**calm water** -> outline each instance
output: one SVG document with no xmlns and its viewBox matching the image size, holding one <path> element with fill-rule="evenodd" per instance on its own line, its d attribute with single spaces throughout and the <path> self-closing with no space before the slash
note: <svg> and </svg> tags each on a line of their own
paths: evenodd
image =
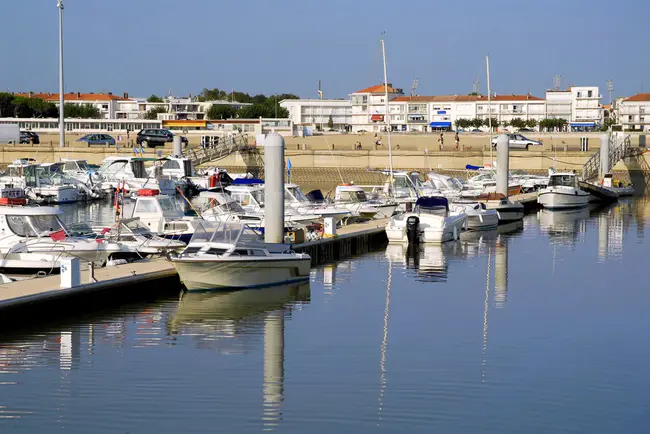
<svg viewBox="0 0 650 434">
<path fill-rule="evenodd" d="M 289 433 L 432 433 L 646 433 L 650 431 L 650 295 L 646 239 L 650 202 L 631 201 L 598 212 L 529 215 L 520 229 L 412 251 L 398 247 L 314 269 L 310 285 L 221 294 L 187 295 L 136 305 L 28 333 L 4 335 L 0 341 L 0 433 L 64 432 L 69 433 L 249 433 L 266 430 Z"/>
</svg>

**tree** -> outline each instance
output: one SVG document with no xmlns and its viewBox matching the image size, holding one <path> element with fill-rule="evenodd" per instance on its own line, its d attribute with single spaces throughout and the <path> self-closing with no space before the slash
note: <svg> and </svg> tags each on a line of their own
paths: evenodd
<svg viewBox="0 0 650 434">
<path fill-rule="evenodd" d="M 154 103 L 159 103 L 163 102 L 163 99 L 160 97 L 154 94 L 152 94 L 148 99 L 147 97 L 147 102 Z"/>
<path fill-rule="evenodd" d="M 328 121 L 327 126 L 330 130 L 334 128 L 334 124 L 332 116 L 330 114 Z"/>
<path fill-rule="evenodd" d="M 537 127 L 538 123 L 536 119 L 531 118 L 527 120 L 526 121 L 526 125 L 527 127 L 532 129 L 536 127 Z"/>
<path fill-rule="evenodd" d="M 144 118 L 148 120 L 157 120 L 158 118 L 158 114 L 161 113 L 167 113 L 167 108 L 163 106 L 157 106 L 150 109 L 145 113 Z"/>
<path fill-rule="evenodd" d="M 557 121 L 559 131 L 566 131 L 568 125 L 568 121 L 567 120 L 563 118 L 558 118 Z"/>
<path fill-rule="evenodd" d="M 518 118 L 513 118 L 510 122 L 510 124 L 513 128 L 518 129 L 520 129 L 525 128 L 526 124 L 526 121 L 521 118 L 517 117 Z"/>
<path fill-rule="evenodd" d="M 483 127 L 483 119 L 479 118 L 475 118 L 471 120 L 471 125 L 475 128 L 480 128 L 482 125 Z"/>
<path fill-rule="evenodd" d="M 485 118 L 483 121 L 483 125 L 487 127 L 492 126 L 492 128 L 498 127 L 499 123 L 497 118 L 489 118 Z"/>
<path fill-rule="evenodd" d="M 230 105 L 226 104 L 212 104 L 206 113 L 208 118 L 213 120 L 218 119 L 229 119 L 234 118 L 237 114 L 237 110 Z"/>
<path fill-rule="evenodd" d="M 613 131 L 614 129 L 614 125 L 616 125 L 616 119 L 610 117 L 606 119 L 605 119 L 602 126 L 601 125 L 600 131 L 604 132 L 608 131 L 611 126 Z"/>
<path fill-rule="evenodd" d="M 98 108 L 90 104 L 78 104 L 64 103 L 64 114 L 66 118 L 94 119 L 97 119 L 102 117 L 100 112 Z"/>
</svg>

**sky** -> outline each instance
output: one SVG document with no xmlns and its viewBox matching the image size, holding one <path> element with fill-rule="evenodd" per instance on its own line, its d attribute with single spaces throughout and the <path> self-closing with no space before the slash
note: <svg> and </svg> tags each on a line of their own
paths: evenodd
<svg viewBox="0 0 650 434">
<path fill-rule="evenodd" d="M 413 78 L 418 78 L 417 95 L 468 94 L 478 79 L 482 93 L 486 93 L 485 55 L 490 56 L 491 90 L 500 94 L 529 93 L 542 97 L 556 75 L 561 75 L 562 88 L 574 85 L 600 85 L 604 103 L 610 102 L 605 81 L 613 79 L 615 97 L 650 91 L 650 56 L 648 50 L 650 0 L 545 0 L 437 1 L 339 0 L 317 1 L 295 0 L 250 0 L 246 2 L 215 0 L 64 0 L 64 39 L 66 91 L 128 93 L 132 96 L 197 94 L 205 87 L 254 93 L 294 93 L 304 98 L 316 98 L 319 78 L 326 98 L 346 97 L 352 92 L 383 81 L 380 37 L 385 32 L 388 81 L 409 94 Z M 0 0 L 0 60 L 0 91 L 58 91 L 58 12 L 55 0 Z"/>
</svg>

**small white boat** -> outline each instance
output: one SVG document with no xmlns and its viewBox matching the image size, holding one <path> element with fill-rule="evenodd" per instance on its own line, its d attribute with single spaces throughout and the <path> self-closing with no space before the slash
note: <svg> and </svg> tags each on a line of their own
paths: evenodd
<svg viewBox="0 0 650 434">
<path fill-rule="evenodd" d="M 242 224 L 221 222 L 214 232 L 197 230 L 183 253 L 177 256 L 169 255 L 170 260 L 178 272 L 181 281 L 189 291 L 201 291 L 217 289 L 260 287 L 304 281 L 308 280 L 310 275 L 311 259 L 309 255 L 296 253 L 290 250 L 290 246 L 283 244 L 267 244 L 254 232 Z"/>
<path fill-rule="evenodd" d="M 466 226 L 468 230 L 480 231 L 496 229 L 499 223 L 499 219 L 498 212 L 494 209 L 488 209 L 485 203 L 472 201 L 461 201 L 463 200 L 453 202 L 449 205 L 451 214 L 465 214 L 467 217 L 467 221 Z"/>
<path fill-rule="evenodd" d="M 378 219 L 385 218 L 390 218 L 394 213 L 397 207 L 397 203 L 388 199 L 382 200 L 381 199 L 373 200 L 369 200 L 364 189 L 358 186 L 351 184 L 341 184 L 336 187 L 335 192 L 334 202 L 337 207 L 345 208 L 349 210 L 355 218 L 368 220 L 374 218 Z"/>
<path fill-rule="evenodd" d="M 537 199 L 539 204 L 543 207 L 549 209 L 566 209 L 586 207 L 589 203 L 590 194 L 580 189 L 577 176 L 573 173 L 552 173 L 549 177 L 548 187 L 540 191 Z"/>
<path fill-rule="evenodd" d="M 150 189 L 157 190 L 164 194 L 174 195 L 176 192 L 176 184 L 174 180 L 169 177 L 162 176 L 162 166 L 156 166 L 150 175 L 145 166 L 145 162 L 159 162 L 160 160 L 156 158 L 151 158 L 124 156 L 110 156 L 105 159 L 101 167 L 95 172 L 92 175 L 94 183 L 100 185 L 103 190 L 107 192 L 114 192 L 116 188 L 120 188 L 124 187 L 125 190 L 131 192 L 141 189 Z"/>
<path fill-rule="evenodd" d="M 428 243 L 440 243 L 459 239 L 461 232 L 465 225 L 467 216 L 463 213 L 452 215 L 449 211 L 448 199 L 442 197 L 424 197 L 418 199 L 415 204 L 414 211 L 393 216 L 385 228 L 389 242 Z"/>
</svg>

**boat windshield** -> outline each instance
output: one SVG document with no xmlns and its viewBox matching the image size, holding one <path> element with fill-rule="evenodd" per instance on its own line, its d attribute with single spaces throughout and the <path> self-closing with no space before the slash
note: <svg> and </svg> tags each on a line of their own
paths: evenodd
<svg viewBox="0 0 650 434">
<path fill-rule="evenodd" d="M 252 197 L 256 200 L 259 205 L 259 206 L 263 207 L 265 202 L 264 199 L 264 191 L 265 190 L 261 189 L 259 190 L 255 190 L 251 192 Z"/>
<path fill-rule="evenodd" d="M 341 191 L 338 199 L 342 202 L 364 202 L 368 201 L 365 191 L 361 190 L 354 191 Z"/>
<path fill-rule="evenodd" d="M 175 202 L 169 197 L 158 197 L 158 201 L 163 212 L 176 211 L 180 210 L 177 207 Z"/>
<path fill-rule="evenodd" d="M 300 188 L 296 186 L 297 187 L 287 187 L 287 191 L 298 201 L 301 202 L 309 202 L 309 200 L 303 193 L 300 189 Z"/>
<path fill-rule="evenodd" d="M 50 214 L 48 215 L 37 215 L 31 216 L 9 215 L 6 216 L 9 229 L 18 236 L 26 237 L 45 236 L 61 230 L 66 230 L 57 215 Z"/>
<path fill-rule="evenodd" d="M 136 234 L 147 234 L 151 231 L 138 219 L 134 219 L 132 220 L 122 221 L 122 224 L 127 230 Z"/>
<path fill-rule="evenodd" d="M 560 186 L 575 187 L 575 177 L 572 175 L 552 175 L 549 180 L 548 186 Z"/>
<path fill-rule="evenodd" d="M 237 245 L 259 245 L 262 243 L 259 235 L 241 223 L 225 222 L 221 222 L 214 232 L 211 241 L 213 243 Z"/>
<path fill-rule="evenodd" d="M 85 171 L 89 170 L 89 167 L 87 161 L 83 160 L 77 160 L 76 162 L 78 166 L 79 170 Z"/>
<path fill-rule="evenodd" d="M 214 227 L 207 222 L 203 221 L 197 224 L 197 226 L 190 240 L 189 244 L 198 243 L 206 243 L 210 241 L 213 235 Z"/>
</svg>

